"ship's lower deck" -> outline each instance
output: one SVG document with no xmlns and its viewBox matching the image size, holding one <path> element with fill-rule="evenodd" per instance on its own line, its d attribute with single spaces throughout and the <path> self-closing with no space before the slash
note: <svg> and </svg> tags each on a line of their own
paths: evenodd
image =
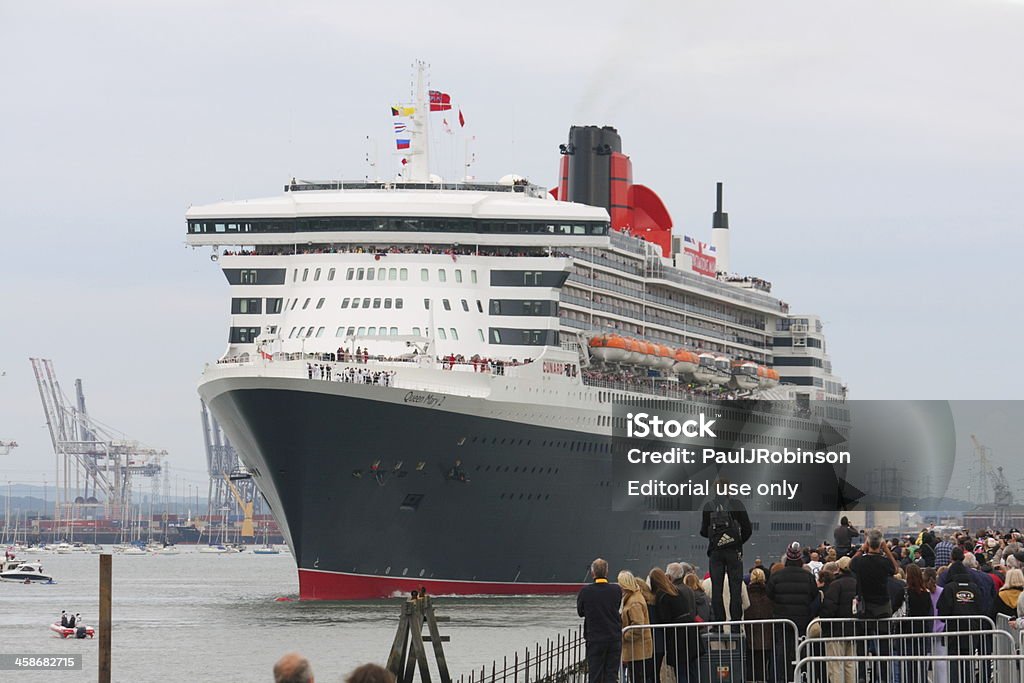
<svg viewBox="0 0 1024 683">
<path fill-rule="evenodd" d="M 302 599 L 365 599 L 382 597 L 424 586 L 432 593 L 475 594 L 538 594 L 573 591 L 587 580 L 590 561 L 599 555 L 608 559 L 614 571 L 624 568 L 645 576 L 649 568 L 680 560 L 706 566 L 706 540 L 698 536 L 700 513 L 668 512 L 612 512 L 611 456 L 606 452 L 608 436 L 503 419 L 484 399 L 446 395 L 441 402 L 420 399 L 423 393 L 398 388 L 268 377 L 220 378 L 203 383 L 200 392 L 256 478 L 298 561 Z M 778 514 L 754 519 L 755 532 L 745 551 L 751 563 L 756 555 L 770 563 L 793 540 L 818 542 L 829 534 L 835 515 Z"/>
</svg>

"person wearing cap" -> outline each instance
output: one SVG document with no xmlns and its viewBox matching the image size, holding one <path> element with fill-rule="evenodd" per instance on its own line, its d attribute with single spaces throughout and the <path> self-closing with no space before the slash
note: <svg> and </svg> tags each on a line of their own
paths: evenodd
<svg viewBox="0 0 1024 683">
<path fill-rule="evenodd" d="M 780 619 L 788 619 L 796 624 L 799 636 L 804 636 L 812 615 L 811 605 L 818 599 L 819 594 L 814 576 L 804 566 L 800 542 L 793 541 L 787 549 L 782 567 L 771 574 L 767 582 L 767 595 L 774 605 L 774 617 Z M 785 638 L 784 646 L 787 680 L 792 680 L 795 645 L 791 638 Z"/>
<path fill-rule="evenodd" d="M 848 556 L 842 556 L 837 562 L 838 572 L 826 589 L 824 593 L 820 616 L 827 619 L 849 619 L 855 617 L 853 610 L 853 602 L 857 595 L 857 581 L 850 569 L 852 559 Z M 828 657 L 854 656 L 856 652 L 855 642 L 844 638 L 855 635 L 855 625 L 848 622 L 831 623 L 823 622 L 823 636 L 833 638 L 825 643 L 825 652 Z M 829 683 L 852 683 L 857 680 L 857 663 L 853 661 L 829 661 L 827 665 Z"/>
</svg>

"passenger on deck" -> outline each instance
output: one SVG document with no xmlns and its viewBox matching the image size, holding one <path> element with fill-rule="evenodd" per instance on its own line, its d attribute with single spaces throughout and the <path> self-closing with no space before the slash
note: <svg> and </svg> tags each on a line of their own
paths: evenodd
<svg viewBox="0 0 1024 683">
<path fill-rule="evenodd" d="M 67 628 L 68 626 L 68 617 L 65 610 L 62 610 L 60 619 L 60 623 L 62 627 Z"/>
</svg>

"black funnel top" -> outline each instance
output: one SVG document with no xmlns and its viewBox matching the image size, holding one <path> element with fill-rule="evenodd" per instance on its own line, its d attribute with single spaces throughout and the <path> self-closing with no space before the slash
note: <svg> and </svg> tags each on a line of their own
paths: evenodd
<svg viewBox="0 0 1024 683">
<path fill-rule="evenodd" d="M 728 229 L 728 214 L 722 211 L 723 205 L 723 182 L 717 182 L 717 195 L 716 210 L 713 215 L 713 229 Z"/>
<path fill-rule="evenodd" d="M 564 151 L 568 156 L 568 186 L 566 200 L 610 209 L 610 159 L 613 152 L 621 153 L 621 139 L 615 128 L 608 126 L 571 126 L 569 134 L 569 139 Z"/>
</svg>

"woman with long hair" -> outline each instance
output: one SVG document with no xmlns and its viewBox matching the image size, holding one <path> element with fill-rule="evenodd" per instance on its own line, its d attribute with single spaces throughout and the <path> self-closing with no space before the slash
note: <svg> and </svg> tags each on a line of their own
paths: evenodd
<svg viewBox="0 0 1024 683">
<path fill-rule="evenodd" d="M 935 612 L 931 594 L 928 588 L 924 573 L 917 564 L 908 564 L 905 569 L 907 610 L 905 614 L 909 617 L 926 617 L 933 616 Z M 902 664 L 905 675 L 904 680 L 910 683 L 924 683 L 927 679 L 927 661 L 909 661 Z M 901 654 L 913 656 L 922 656 L 930 653 L 930 639 L 913 636 L 902 642 Z M 932 632 L 933 626 L 932 619 L 907 621 L 900 631 L 907 634 L 922 634 Z"/>
<path fill-rule="evenodd" d="M 937 613 L 937 604 L 943 589 L 937 582 L 946 569 L 944 567 L 937 569 L 933 567 L 927 567 L 922 571 L 924 587 L 929 594 L 932 604 L 933 613 Z M 944 621 L 940 619 L 933 619 L 932 632 L 937 636 L 932 638 L 930 646 L 933 654 L 937 656 L 947 656 L 947 648 L 943 637 L 937 635 L 944 631 Z M 936 659 L 933 663 L 933 683 L 948 683 L 948 660 Z"/>
<path fill-rule="evenodd" d="M 683 624 L 694 623 L 696 613 L 692 591 L 684 585 L 677 587 L 662 569 L 656 568 L 651 570 L 649 580 L 655 595 L 655 603 L 652 615 L 652 622 L 663 626 L 655 631 L 655 676 L 660 676 L 662 661 L 674 669 L 679 683 L 686 683 L 690 679 L 689 670 L 691 663 L 696 660 L 698 640 L 698 636 L 696 627 L 684 628 L 669 628 L 668 624 Z"/>
<path fill-rule="evenodd" d="M 992 615 L 994 620 L 998 614 L 1004 614 L 1013 619 L 1017 619 L 1017 607 L 1021 593 L 1024 588 L 1024 572 L 1017 568 L 1007 570 L 1004 584 L 1000 589 L 994 601 L 993 613 Z"/>
<path fill-rule="evenodd" d="M 632 573 L 624 570 L 618 574 L 617 581 L 623 593 L 620 609 L 621 625 L 623 629 L 632 626 L 643 627 L 628 630 L 623 632 L 622 655 L 623 669 L 629 683 L 652 683 L 654 679 L 653 637 L 648 602 L 646 595 L 651 594 L 649 589 L 644 582 L 638 581 Z"/>
</svg>

